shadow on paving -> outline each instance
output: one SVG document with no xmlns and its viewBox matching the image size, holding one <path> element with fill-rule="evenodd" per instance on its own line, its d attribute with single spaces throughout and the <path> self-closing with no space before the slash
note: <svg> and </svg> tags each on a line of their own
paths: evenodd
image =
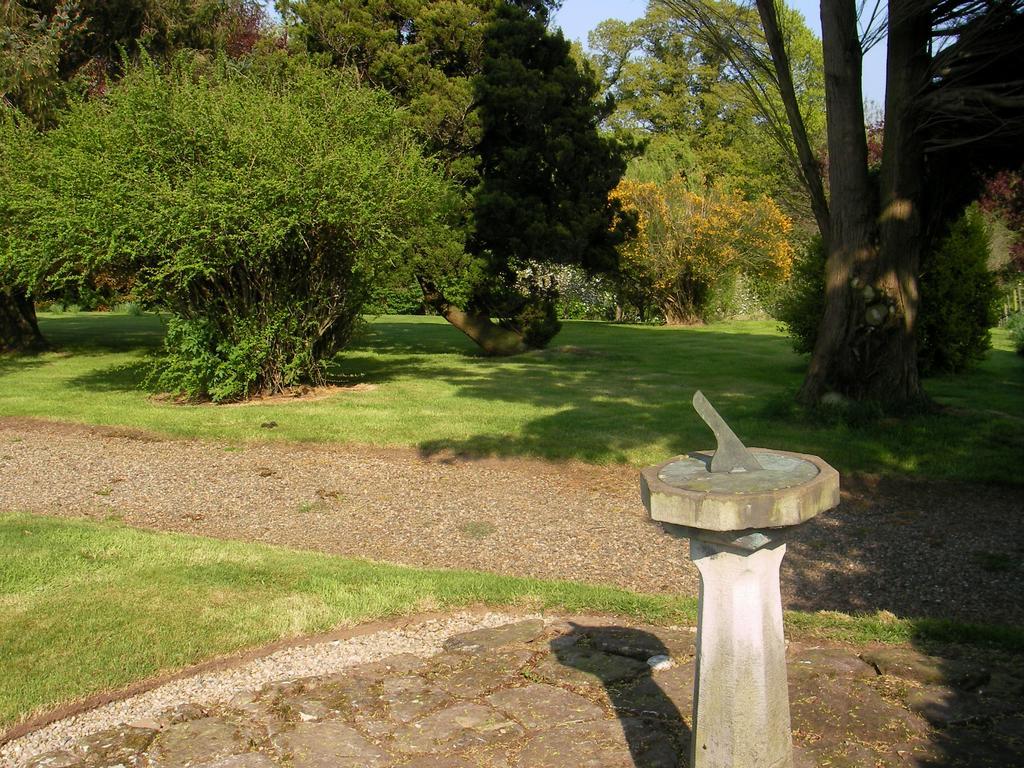
<svg viewBox="0 0 1024 768">
<path fill-rule="evenodd" d="M 851 648 L 796 639 L 787 652 L 796 768 L 968 768 L 1021 768 L 1024 764 L 1024 667 L 1019 656 L 964 647 L 922 648 L 879 646 Z M 552 655 L 562 666 L 598 678 L 617 717 L 636 768 L 664 768 L 689 765 L 694 667 L 692 636 L 673 630 L 571 624 L 571 633 L 550 641 Z M 636 672 L 641 660 L 660 653 L 672 656 L 676 665 L 666 672 Z M 596 729 L 592 737 L 597 744 L 602 737 Z"/>
<path fill-rule="evenodd" d="M 696 635 L 690 628 L 620 626 L 577 617 L 575 621 L 528 619 L 449 635 L 441 652 L 421 657 L 408 652 L 308 676 L 282 666 L 257 689 L 233 693 L 230 699 L 202 704 L 171 696 L 141 720 L 49 744 L 50 751 L 17 765 L 21 768 L 102 768 L 106 766 L 202 766 L 225 768 L 607 768 L 681 768 L 688 765 Z M 849 646 L 795 637 L 787 650 L 795 768 L 1019 768 L 1024 765 L 1024 670 L 1019 659 L 950 646 L 927 655 L 911 648 L 894 646 Z M 673 657 L 673 667 L 651 671 L 646 660 L 661 653 Z M 219 688 L 215 671 L 201 685 Z"/>
<path fill-rule="evenodd" d="M 636 768 L 673 768 L 687 766 L 691 733 L 687 722 L 677 705 L 688 706 L 692 700 L 692 665 L 685 663 L 668 676 L 655 677 L 647 672 L 646 661 L 655 656 L 681 656 L 686 663 L 688 654 L 678 648 L 671 649 L 655 634 L 637 628 L 609 626 L 586 626 L 570 622 L 571 633 L 551 640 L 552 655 L 563 666 L 596 678 L 603 687 L 620 725 Z"/>
<path fill-rule="evenodd" d="M 899 698 L 907 709 L 929 724 L 928 745 L 913 753 L 916 768 L 1024 768 L 1024 657 L 975 647 L 916 643 L 914 649 L 886 648 L 869 650 L 861 655 L 879 674 L 880 688 Z"/>
<path fill-rule="evenodd" d="M 1019 659 L 949 648 L 930 656 L 910 647 L 876 645 L 851 649 L 808 641 L 791 641 L 787 652 L 789 687 L 796 768 L 902 768 L 909 765 L 915 768 L 1008 768 L 1024 766 L 1024 744 L 1020 743 L 1021 709 Z"/>
</svg>

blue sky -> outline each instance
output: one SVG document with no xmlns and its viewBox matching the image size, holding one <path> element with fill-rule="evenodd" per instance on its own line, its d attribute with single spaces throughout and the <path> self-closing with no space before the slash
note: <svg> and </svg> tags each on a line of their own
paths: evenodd
<svg viewBox="0 0 1024 768">
<path fill-rule="evenodd" d="M 561 10 L 557 13 L 556 22 L 563 30 L 567 38 L 581 41 L 585 46 L 588 34 L 598 23 L 611 17 L 629 21 L 643 15 L 647 5 L 647 0 L 564 0 Z M 884 40 L 870 51 L 865 60 L 864 69 L 864 92 L 865 98 L 881 107 L 884 100 L 885 76 L 885 45 Z M 811 28 L 820 36 L 819 6 L 817 0 L 789 0 L 804 16 Z M 273 0 L 263 0 L 265 5 L 273 12 Z"/>
</svg>

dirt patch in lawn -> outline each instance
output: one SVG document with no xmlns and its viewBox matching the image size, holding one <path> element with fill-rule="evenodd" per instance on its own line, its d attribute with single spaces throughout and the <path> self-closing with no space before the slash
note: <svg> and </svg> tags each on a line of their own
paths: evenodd
<svg viewBox="0 0 1024 768">
<path fill-rule="evenodd" d="M 331 445 L 263 443 L 227 447 L 215 442 L 162 439 L 131 431 L 18 419 L 0 419 L 0 509 L 77 517 L 118 518 L 139 527 L 269 543 L 418 566 L 482 570 L 511 575 L 615 585 L 640 592 L 697 594 L 699 579 L 684 542 L 672 538 L 648 520 L 639 498 L 636 468 L 522 460 L 441 458 L 424 456 L 414 450 Z M 783 567 L 783 595 L 788 609 L 854 612 L 887 610 L 901 617 L 936 616 L 989 623 L 1024 624 L 1024 602 L 1009 598 L 1024 591 L 1024 488 L 856 476 L 843 478 L 843 505 L 795 530 Z"/>
</svg>

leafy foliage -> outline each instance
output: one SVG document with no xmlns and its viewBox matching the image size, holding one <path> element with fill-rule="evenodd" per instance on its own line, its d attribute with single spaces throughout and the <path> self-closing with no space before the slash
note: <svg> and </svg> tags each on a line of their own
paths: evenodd
<svg viewBox="0 0 1024 768">
<path fill-rule="evenodd" d="M 1017 312 L 1010 315 L 1006 321 L 1006 326 L 1010 333 L 1010 336 L 1016 350 L 1019 355 L 1024 355 L 1024 312 Z"/>
<path fill-rule="evenodd" d="M 580 264 L 590 271 L 612 268 L 616 261 L 615 209 L 607 195 L 625 171 L 620 144 L 597 130 L 608 109 L 600 99 L 594 73 L 577 62 L 562 34 L 548 30 L 549 12 L 557 3 L 540 0 L 412 0 L 396 5 L 357 0 L 292 0 L 285 8 L 298 19 L 297 34 L 311 51 L 329 53 L 335 66 L 355 71 L 360 79 L 391 91 L 407 110 L 414 129 L 463 189 L 467 253 L 420 248 L 411 269 L 436 306 L 456 304 L 475 318 L 496 318 L 504 329 L 542 346 L 558 329 L 551 285 L 527 285 L 519 278 L 523 272 L 539 273 L 554 265 Z"/>
<path fill-rule="evenodd" d="M 918 365 L 923 375 L 966 371 L 981 360 L 991 344 L 990 329 L 998 320 L 995 307 L 998 291 L 994 277 L 988 269 L 988 233 L 980 213 L 972 207 L 953 224 L 946 238 L 924 258 L 920 278 L 921 299 L 917 324 L 918 338 Z M 783 323 L 797 352 L 808 353 L 813 350 L 825 306 L 825 252 L 816 241 L 797 262 L 793 277 L 777 306 L 775 316 Z"/>
<path fill-rule="evenodd" d="M 575 266 L 555 266 L 544 276 L 552 281 L 558 296 L 557 305 L 558 317 L 574 320 L 609 320 L 615 318 L 614 286 L 608 278 L 588 275 L 582 268 Z"/>
<path fill-rule="evenodd" d="M 1015 172 L 1009 171 L 998 172 L 988 180 L 983 194 L 979 202 L 983 210 L 999 217 L 1013 234 L 1013 241 L 1009 252 L 1014 266 L 1017 270 L 1024 270 L 1024 169 Z"/>
<path fill-rule="evenodd" d="M 813 238 L 795 260 L 792 275 L 776 302 L 773 314 L 782 324 L 792 343 L 793 348 L 797 353 L 810 354 L 813 350 L 819 326 L 825 310 L 826 299 L 825 288 L 825 270 L 827 254 L 820 238 Z"/>
<path fill-rule="evenodd" d="M 408 0 L 399 4 L 369 2 L 365 0 L 289 0 L 282 5 L 287 18 L 297 19 L 296 36 L 310 51 L 328 54 L 335 67 L 356 72 L 360 80 L 389 91 L 407 108 L 413 126 L 430 151 L 439 153 L 448 173 L 464 184 L 475 181 L 478 160 L 476 149 L 482 131 L 474 104 L 473 78 L 481 71 L 487 11 L 494 5 L 494 0 Z"/>
<path fill-rule="evenodd" d="M 989 252 L 988 232 L 980 212 L 973 207 L 951 225 L 948 235 L 936 249 L 924 256 L 920 279 L 921 303 L 918 327 L 918 364 L 922 375 L 967 370 L 982 360 L 991 345 L 990 329 L 996 324 L 998 291 L 994 275 L 988 270 Z"/>
<path fill-rule="evenodd" d="M 595 52 L 593 61 L 616 105 L 607 123 L 617 131 L 647 140 L 645 153 L 630 163 L 629 178 L 661 183 L 680 173 L 697 185 L 737 188 L 750 198 L 769 195 L 781 205 L 789 217 L 810 217 L 791 151 L 779 145 L 791 142 L 788 131 L 777 136 L 746 92 L 735 69 L 693 27 L 692 23 L 665 4 L 652 3 L 643 17 L 629 23 L 613 19 L 602 22 L 591 35 L 590 43 Z M 786 27 L 800 101 L 809 119 L 808 130 L 819 149 L 824 143 L 824 100 L 820 44 L 797 13 L 787 10 Z M 724 0 L 715 4 L 743 23 L 750 36 L 761 37 L 754 9 Z M 781 115 L 781 104 L 773 105 Z"/>
<path fill-rule="evenodd" d="M 132 60 L 145 50 L 152 56 L 165 56 L 183 48 L 223 52 L 236 57 L 252 51 L 266 26 L 265 10 L 259 0 L 196 0 L 186 3 L 163 0 L 15 0 L 0 3 L 0 96 L 43 127 L 53 125 L 59 110 L 77 93 L 102 94 L 112 76 L 119 75 L 125 59 Z"/>
<path fill-rule="evenodd" d="M 769 198 L 750 203 L 739 196 L 711 188 L 700 194 L 691 191 L 680 176 L 663 185 L 624 180 L 613 193 L 626 211 L 637 214 L 639 234 L 636 240 L 622 247 L 623 280 L 629 284 L 628 293 L 634 296 L 648 294 L 654 298 L 670 324 L 706 321 L 716 293 L 730 287 L 739 274 L 780 282 L 788 277 L 792 263 L 792 248 L 787 238 L 792 223 Z"/>
<path fill-rule="evenodd" d="M 591 273 L 611 271 L 617 263 L 616 245 L 622 240 L 625 228 L 613 226 L 618 205 L 607 196 L 624 173 L 625 163 L 617 143 L 597 130 L 604 110 L 594 107 L 598 86 L 592 74 L 579 68 L 561 34 L 549 34 L 542 17 L 534 16 L 513 4 L 499 4 L 485 38 L 482 72 L 475 82 L 482 133 L 478 149 L 480 156 L 480 181 L 473 193 L 471 248 L 487 260 L 487 273 L 501 279 L 477 291 L 473 301 L 487 307 L 498 307 L 509 300 L 503 287 L 513 284 L 516 267 L 532 264 L 578 264 Z M 533 339 L 530 346 L 543 346 L 558 329 L 554 316 L 555 292 L 533 286 L 515 320 Z"/>
<path fill-rule="evenodd" d="M 25 4 L 12 1 L 0 3 L 0 102 L 9 107 L 13 107 L 42 124 L 52 119 L 54 104 L 61 85 L 59 66 L 62 56 L 73 40 L 83 32 L 84 25 L 80 18 L 78 4 L 72 0 L 63 0 L 55 5 L 49 15 L 36 14 Z"/>
<path fill-rule="evenodd" d="M 179 59 L 167 73 L 151 63 L 132 70 L 106 97 L 77 104 L 58 128 L 33 141 L 22 136 L 22 150 L 4 158 L 10 184 L 0 198 L 1 254 L 29 284 L 72 285 L 99 271 L 123 274 L 143 301 L 172 312 L 165 355 L 153 379 L 163 389 L 224 401 L 324 379 L 323 361 L 347 344 L 371 283 L 410 255 L 414 243 L 458 247 L 443 220 L 452 192 L 430 161 L 424 158 L 390 99 L 297 59 L 279 53 L 234 63 Z"/>
</svg>

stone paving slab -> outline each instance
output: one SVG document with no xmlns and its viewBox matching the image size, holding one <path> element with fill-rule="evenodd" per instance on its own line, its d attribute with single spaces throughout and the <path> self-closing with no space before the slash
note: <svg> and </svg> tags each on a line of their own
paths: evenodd
<svg viewBox="0 0 1024 768">
<path fill-rule="evenodd" d="M 124 726 L 82 739 L 73 748 L 31 758 L 23 768 L 565 768 L 670 768 L 687 765 L 694 665 L 692 629 L 618 626 L 601 623 L 529 620 L 453 636 L 438 655 L 426 660 L 407 654 L 326 676 L 276 682 L 212 708 L 182 704 L 148 723 Z M 910 648 L 883 647 L 859 649 L 791 642 L 788 653 L 796 768 L 841 767 L 1008 768 L 1024 765 L 1024 666 L 1016 658 L 987 655 L 988 665 L 954 649 L 932 656 Z M 645 661 L 647 656 L 669 655 L 673 663 L 655 672 Z"/>
</svg>

